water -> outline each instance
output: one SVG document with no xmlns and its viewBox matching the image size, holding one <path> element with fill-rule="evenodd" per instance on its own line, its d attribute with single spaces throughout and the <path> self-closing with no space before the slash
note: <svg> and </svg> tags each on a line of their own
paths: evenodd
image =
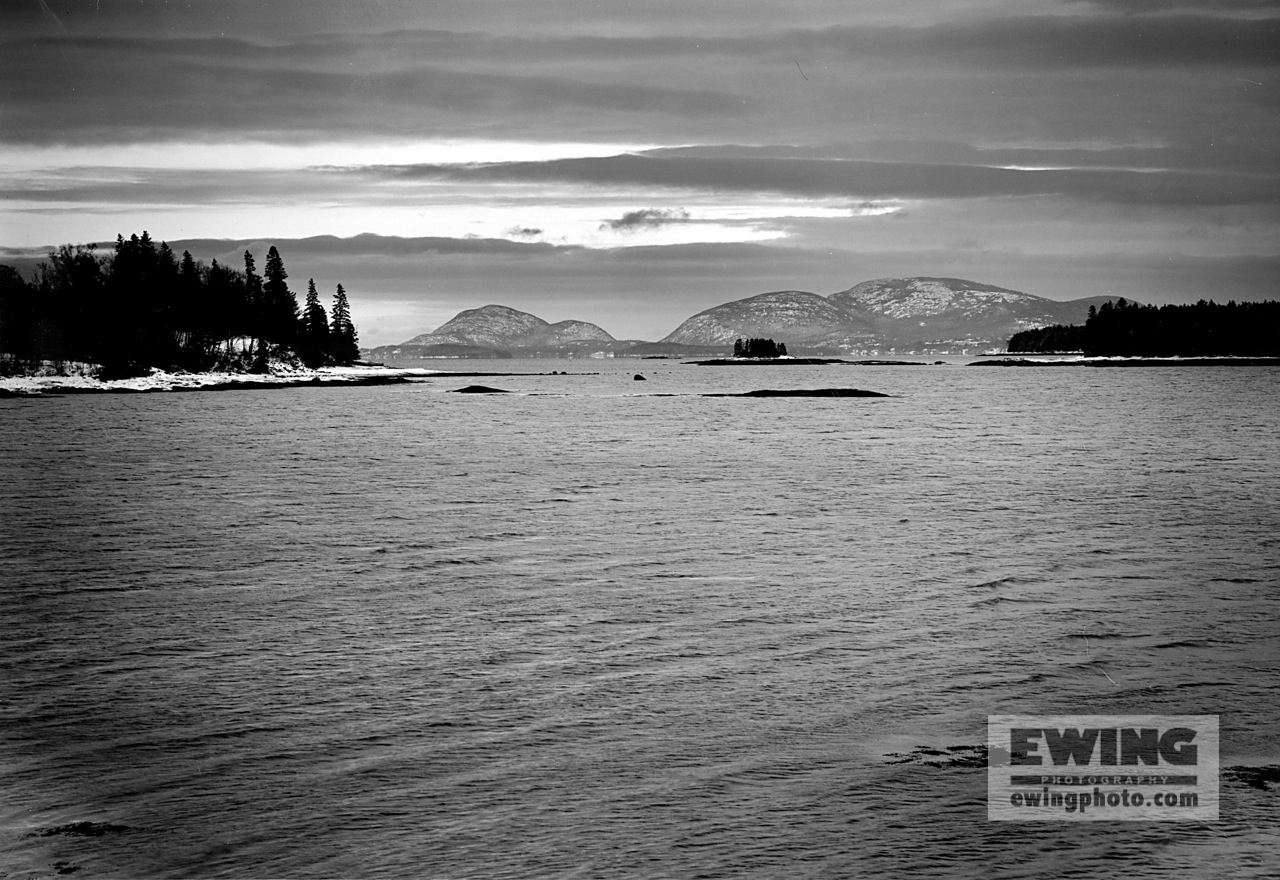
<svg viewBox="0 0 1280 880">
<path fill-rule="evenodd" d="M 1221 715 L 1224 766 L 1280 763 L 1280 406 L 1280 371 L 1266 368 L 968 369 L 961 366 L 701 369 L 676 362 L 481 363 L 480 369 L 568 369 L 595 375 L 433 379 L 411 386 L 0 400 L 0 876 L 245 877 L 360 876 L 499 877 L 1015 877 L 1198 874 L 1270 877 L 1280 848 L 1280 793 L 1227 783 L 1218 824 L 988 824 L 983 769 L 893 761 L 917 748 L 982 744 L 988 713 L 1165 713 Z M 700 399 L 693 392 L 835 385 L 890 392 L 888 399 Z M 480 397 L 442 392 L 478 381 L 524 393 Z"/>
</svg>

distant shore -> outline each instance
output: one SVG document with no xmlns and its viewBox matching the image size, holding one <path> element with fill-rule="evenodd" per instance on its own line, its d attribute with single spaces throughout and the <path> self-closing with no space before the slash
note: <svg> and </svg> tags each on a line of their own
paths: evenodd
<svg viewBox="0 0 1280 880">
<path fill-rule="evenodd" d="M 849 365 L 872 366 L 925 366 L 925 362 L 889 360 L 849 360 L 838 358 L 804 357 L 793 357 L 785 356 L 777 358 L 718 358 L 705 360 L 683 361 L 687 365 L 710 366 L 786 366 L 809 365 Z"/>
<path fill-rule="evenodd" d="M 1151 367 L 1174 366 L 1280 366 L 1280 357 L 1220 356 L 1216 357 L 1097 357 L 1076 356 L 1067 358 L 1008 357 L 990 360 L 975 361 L 967 366 L 1022 367 L 1053 367 L 1076 366 L 1103 367 Z"/>
</svg>

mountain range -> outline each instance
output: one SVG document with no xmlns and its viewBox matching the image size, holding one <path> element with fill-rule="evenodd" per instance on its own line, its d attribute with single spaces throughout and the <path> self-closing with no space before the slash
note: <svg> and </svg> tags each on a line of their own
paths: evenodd
<svg viewBox="0 0 1280 880">
<path fill-rule="evenodd" d="M 570 320 L 552 324 L 531 314 L 495 304 L 463 311 L 441 327 L 396 346 L 385 346 L 366 352 L 370 358 L 387 363 L 438 357 L 515 357 L 721 354 L 730 351 L 736 338 L 763 337 L 786 343 L 791 354 L 957 353 L 1004 347 L 1014 333 L 1035 327 L 1084 323 L 1090 305 L 1099 306 L 1110 297 L 1090 297 L 1061 302 L 983 283 L 951 278 L 917 277 L 875 279 L 827 296 L 795 290 L 769 292 L 721 304 L 690 317 L 657 343 L 616 339 L 594 323 Z"/>
<path fill-rule="evenodd" d="M 443 357 L 511 358 L 516 357 L 583 356 L 599 351 L 612 352 L 634 345 L 637 341 L 620 342 L 597 325 L 585 321 L 567 320 L 552 324 L 534 315 L 504 306 L 491 304 L 479 308 L 465 310 L 433 331 L 419 335 L 397 346 L 384 346 L 371 351 L 372 356 L 383 361 Z"/>
</svg>

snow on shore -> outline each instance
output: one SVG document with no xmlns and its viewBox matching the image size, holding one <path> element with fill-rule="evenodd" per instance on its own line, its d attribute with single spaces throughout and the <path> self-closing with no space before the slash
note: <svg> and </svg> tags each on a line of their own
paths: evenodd
<svg viewBox="0 0 1280 880">
<path fill-rule="evenodd" d="M 335 367 L 311 369 L 272 364 L 269 372 L 264 374 L 221 372 L 200 373 L 170 372 L 154 369 L 146 376 L 104 381 L 85 375 L 41 375 L 0 378 L 0 396 L 21 396 L 62 393 L 184 391 L 207 389 L 277 387 L 306 385 L 387 384 L 435 374 L 441 371 L 422 369 L 398 369 L 368 366 Z"/>
</svg>

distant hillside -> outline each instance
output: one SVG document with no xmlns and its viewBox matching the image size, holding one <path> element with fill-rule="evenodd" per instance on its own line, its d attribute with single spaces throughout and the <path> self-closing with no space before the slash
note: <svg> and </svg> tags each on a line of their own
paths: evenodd
<svg viewBox="0 0 1280 880">
<path fill-rule="evenodd" d="M 775 337 L 791 345 L 833 343 L 835 337 L 843 336 L 850 315 L 824 296 L 802 291 L 779 291 L 762 294 L 713 307 L 689 318 L 660 342 L 692 346 L 731 346 L 736 338 Z"/>
<path fill-rule="evenodd" d="M 876 279 L 826 297 L 801 291 L 785 291 L 763 294 L 716 306 L 688 319 L 661 341 L 691 345 L 731 344 L 734 337 L 765 336 L 786 342 L 792 354 L 869 352 L 876 349 L 933 351 L 956 351 L 1004 346 L 1013 334 L 1029 328 L 1084 321 L 1089 306 L 1108 301 L 1104 296 L 1061 302 L 991 285 L 954 278 L 917 277 Z"/>
<path fill-rule="evenodd" d="M 571 356 L 588 356 L 598 353 L 610 353 L 629 346 L 631 342 L 620 342 L 598 326 L 587 322 L 568 320 L 552 324 L 534 315 L 504 306 L 491 304 L 479 308 L 465 310 L 431 332 L 417 336 L 399 345 L 383 346 L 367 351 L 368 357 L 379 362 L 396 364 L 423 359 L 458 357 L 489 358 Z"/>
<path fill-rule="evenodd" d="M 365 351 L 366 358 L 396 366 L 436 358 L 580 357 L 647 356 L 703 357 L 729 355 L 736 338 L 770 338 L 785 344 L 792 356 L 870 354 L 881 351 L 956 352 L 1005 347 L 1013 334 L 1032 328 L 1085 322 L 1089 305 L 1099 306 L 1110 298 L 1092 297 L 1062 302 L 982 283 L 952 278 L 879 278 L 827 296 L 796 290 L 768 292 L 719 305 L 691 316 L 658 343 L 616 339 L 595 324 L 571 319 L 552 324 L 532 314 L 496 304 L 463 311 L 438 328 L 399 344 Z"/>
</svg>

